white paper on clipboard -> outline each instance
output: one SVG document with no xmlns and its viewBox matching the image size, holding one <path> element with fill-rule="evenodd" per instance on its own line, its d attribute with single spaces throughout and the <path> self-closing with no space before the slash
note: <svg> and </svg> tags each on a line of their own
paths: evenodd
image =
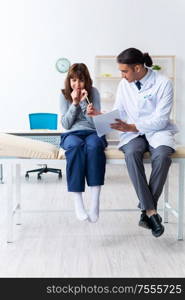
<svg viewBox="0 0 185 300">
<path fill-rule="evenodd" d="M 115 119 L 120 119 L 120 115 L 118 110 L 113 110 L 111 112 L 99 115 L 93 117 L 94 122 L 97 133 L 98 136 L 100 137 L 104 135 L 109 133 L 110 132 L 115 130 L 116 129 L 112 129 L 110 126 L 111 123 L 116 123 Z"/>
</svg>

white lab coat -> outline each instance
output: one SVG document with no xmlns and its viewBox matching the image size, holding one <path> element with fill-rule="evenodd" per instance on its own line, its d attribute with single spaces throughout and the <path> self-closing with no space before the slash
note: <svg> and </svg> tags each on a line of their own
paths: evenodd
<svg viewBox="0 0 185 300">
<path fill-rule="evenodd" d="M 173 88 L 170 80 L 158 72 L 148 69 L 147 73 L 140 81 L 142 85 L 141 89 L 139 91 L 134 81 L 130 83 L 126 80 L 122 79 L 118 87 L 114 109 L 119 109 L 121 120 L 131 124 L 135 124 L 139 132 L 120 132 L 120 142 L 118 146 L 119 148 L 137 136 L 145 134 L 146 138 L 151 146 L 155 148 L 161 145 L 166 145 L 175 149 L 174 134 L 178 131 L 176 125 L 170 121 L 170 115 L 173 103 Z"/>
</svg>

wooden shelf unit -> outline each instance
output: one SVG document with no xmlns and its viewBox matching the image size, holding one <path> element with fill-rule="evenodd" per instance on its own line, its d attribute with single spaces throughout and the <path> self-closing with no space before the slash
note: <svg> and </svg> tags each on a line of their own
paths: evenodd
<svg viewBox="0 0 185 300">
<path fill-rule="evenodd" d="M 95 85 L 98 89 L 100 93 L 101 97 L 102 105 L 102 110 L 109 111 L 113 106 L 115 99 L 116 92 L 118 84 L 121 79 L 121 76 L 116 59 L 116 56 L 106 55 L 100 55 L 95 57 L 95 78 L 94 76 Z M 173 82 L 174 90 L 174 104 L 172 112 L 171 117 L 174 121 L 176 118 L 175 91 L 175 81 L 176 73 L 175 75 L 176 63 L 175 64 L 176 57 L 173 55 L 152 55 L 153 65 L 157 65 L 161 66 L 161 70 L 157 71 L 163 74 L 169 78 Z"/>
</svg>

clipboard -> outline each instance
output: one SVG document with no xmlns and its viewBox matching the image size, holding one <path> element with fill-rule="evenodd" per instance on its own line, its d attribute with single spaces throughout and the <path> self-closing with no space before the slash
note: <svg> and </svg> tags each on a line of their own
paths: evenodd
<svg viewBox="0 0 185 300">
<path fill-rule="evenodd" d="M 111 124 L 116 122 L 115 119 L 120 119 L 120 115 L 118 110 L 117 109 L 110 112 L 104 114 L 98 115 L 93 117 L 94 124 L 97 132 L 97 135 L 100 137 L 106 134 L 107 134 L 112 131 L 115 131 L 115 129 L 111 128 L 110 125 Z"/>
</svg>

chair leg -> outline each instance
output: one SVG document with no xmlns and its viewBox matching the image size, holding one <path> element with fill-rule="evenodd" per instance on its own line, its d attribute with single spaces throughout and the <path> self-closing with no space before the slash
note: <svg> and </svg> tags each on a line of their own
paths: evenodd
<svg viewBox="0 0 185 300">
<path fill-rule="evenodd" d="M 44 168 L 39 171 L 41 172 L 38 172 L 38 175 L 40 175 L 44 173 L 47 173 L 49 171 L 45 168 Z"/>
<path fill-rule="evenodd" d="M 29 178 L 29 175 L 28 174 L 32 172 L 38 172 L 37 177 L 37 179 L 41 179 L 41 175 L 44 173 L 46 173 L 50 172 L 58 174 L 59 178 L 62 178 L 62 173 L 61 169 L 49 168 L 47 166 L 47 165 L 43 168 L 32 170 L 27 171 L 25 177 L 28 178 Z"/>
<path fill-rule="evenodd" d="M 43 168 L 39 168 L 39 169 L 30 170 L 26 172 L 26 174 L 34 172 L 39 172 L 43 170 Z"/>
<path fill-rule="evenodd" d="M 48 168 L 48 172 L 53 172 L 54 173 L 61 174 L 61 170 L 60 169 Z"/>
<path fill-rule="evenodd" d="M 43 168 L 45 169 L 41 169 L 41 170 L 37 175 L 37 179 L 40 180 L 41 180 L 41 176 L 43 173 L 47 173 L 47 168 Z"/>
</svg>

